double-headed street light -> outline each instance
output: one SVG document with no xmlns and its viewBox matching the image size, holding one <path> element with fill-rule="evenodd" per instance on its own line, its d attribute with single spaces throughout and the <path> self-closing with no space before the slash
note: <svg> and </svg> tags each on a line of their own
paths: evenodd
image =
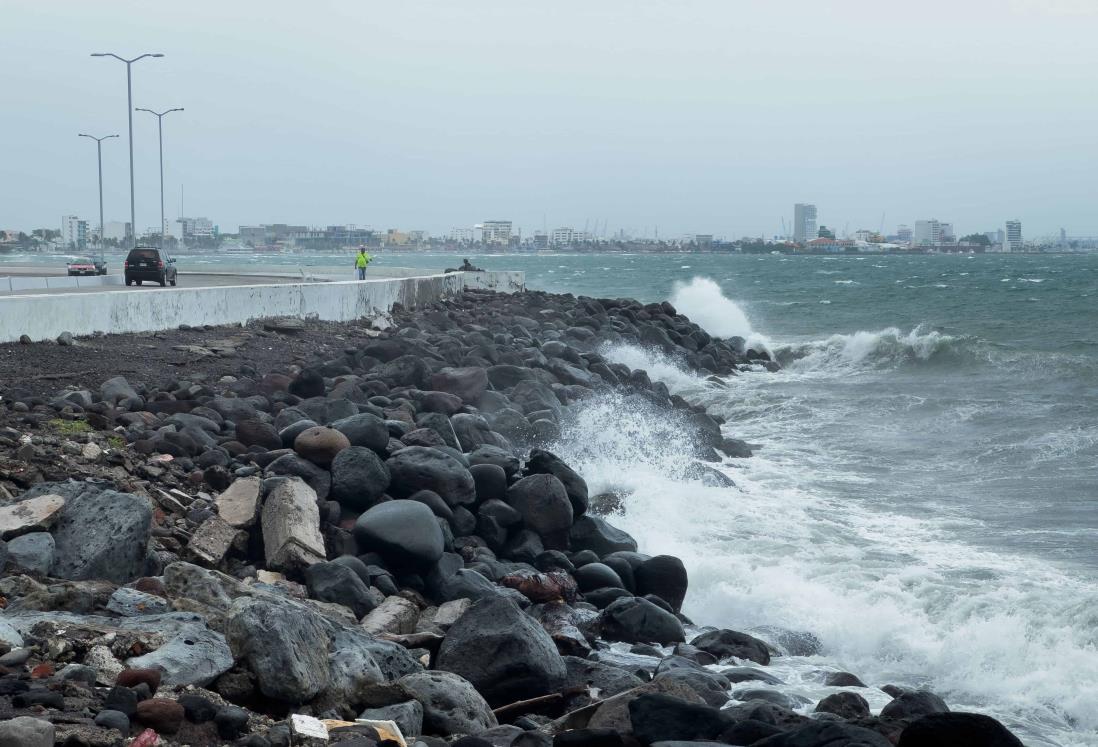
<svg viewBox="0 0 1098 747">
<path fill-rule="evenodd" d="M 98 167 L 99 187 L 99 212 L 100 216 L 99 233 L 100 254 L 102 259 L 104 256 L 104 232 L 105 228 L 104 223 L 103 196 L 102 166 L 101 147 L 102 140 L 120 137 L 116 134 L 113 134 L 101 137 L 96 137 L 91 135 L 80 133 L 78 136 L 95 140 L 97 144 Z"/>
<path fill-rule="evenodd" d="M 174 108 L 159 112 L 144 108 L 136 108 L 135 111 L 142 111 L 155 115 L 158 120 L 160 171 L 160 209 L 161 215 L 159 237 L 160 235 L 160 248 L 164 249 L 165 216 L 164 218 L 164 183 L 163 160 L 162 125 L 162 120 L 164 116 L 172 112 L 179 111 L 184 111 L 184 108 Z"/>
<path fill-rule="evenodd" d="M 158 58 L 165 56 L 161 53 L 147 53 L 131 59 L 127 59 L 113 53 L 91 53 L 92 57 L 112 57 L 126 64 L 127 80 L 129 145 L 130 190 L 131 214 L 131 248 L 136 248 L 136 233 L 137 229 L 135 215 L 133 146 L 132 103 L 132 87 L 131 64 L 146 57 Z"/>
</svg>

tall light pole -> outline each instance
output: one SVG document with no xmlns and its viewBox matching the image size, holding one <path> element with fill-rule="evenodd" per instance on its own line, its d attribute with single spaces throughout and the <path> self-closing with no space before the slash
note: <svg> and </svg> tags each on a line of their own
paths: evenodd
<svg viewBox="0 0 1098 747">
<path fill-rule="evenodd" d="M 159 234 L 160 238 L 160 248 L 164 249 L 164 235 L 165 229 L 164 206 L 164 183 L 163 160 L 162 129 L 162 120 L 164 116 L 172 112 L 185 110 L 182 108 L 173 108 L 159 113 L 149 109 L 143 108 L 136 108 L 135 110 L 149 113 L 155 115 L 158 120 L 159 146 L 160 174 L 160 203 L 161 213 L 160 230 Z"/>
<path fill-rule="evenodd" d="M 91 53 L 92 57 L 112 57 L 126 64 L 127 79 L 129 151 L 131 220 L 131 249 L 136 247 L 136 231 L 134 185 L 133 132 L 132 117 L 132 85 L 131 64 L 146 57 L 158 58 L 165 56 L 161 53 L 147 53 L 131 59 L 126 59 L 114 53 Z"/>
<path fill-rule="evenodd" d="M 98 167 L 99 189 L 99 204 L 100 224 L 99 239 L 101 260 L 104 258 L 104 228 L 103 192 L 102 169 L 101 146 L 102 141 L 106 139 L 120 137 L 116 134 L 100 137 L 96 137 L 91 135 L 80 133 L 78 136 L 95 140 L 97 144 Z"/>
</svg>

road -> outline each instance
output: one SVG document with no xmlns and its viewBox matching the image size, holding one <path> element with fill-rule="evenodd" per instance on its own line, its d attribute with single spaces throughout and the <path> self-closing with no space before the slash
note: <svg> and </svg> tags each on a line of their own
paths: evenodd
<svg viewBox="0 0 1098 747">
<path fill-rule="evenodd" d="M 178 272 L 177 287 L 204 287 L 269 284 L 298 283 L 303 281 L 301 275 L 273 275 L 230 273 L 206 273 Z M 48 288 L 24 289 L 9 291 L 0 286 L 0 296 L 61 294 L 68 293 L 125 292 L 125 291 L 150 292 L 163 289 L 156 283 L 146 281 L 140 286 L 125 286 L 119 273 L 109 273 L 110 276 L 119 277 L 120 285 L 93 286 L 78 288 Z M 64 269 L 40 266 L 7 266 L 0 264 L 0 277 L 60 277 L 68 275 Z"/>
</svg>

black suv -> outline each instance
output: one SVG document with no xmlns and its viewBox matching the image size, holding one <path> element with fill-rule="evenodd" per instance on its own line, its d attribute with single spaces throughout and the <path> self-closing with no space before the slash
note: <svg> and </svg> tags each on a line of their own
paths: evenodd
<svg viewBox="0 0 1098 747">
<path fill-rule="evenodd" d="M 152 247 L 136 247 L 129 252 L 124 264 L 124 274 L 126 286 L 132 285 L 135 281 L 138 286 L 145 280 L 156 281 L 162 286 L 169 284 L 175 287 L 177 280 L 177 272 L 174 259 L 169 257 L 165 251 Z"/>
</svg>

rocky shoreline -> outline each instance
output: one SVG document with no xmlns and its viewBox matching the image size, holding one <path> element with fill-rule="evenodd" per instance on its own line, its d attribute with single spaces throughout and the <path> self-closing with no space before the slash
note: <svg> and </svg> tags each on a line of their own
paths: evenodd
<svg viewBox="0 0 1098 747">
<path fill-rule="evenodd" d="M 697 476 L 732 485 L 711 463 L 750 457 L 751 446 L 724 434 L 724 423 L 640 371 L 607 361 L 598 350 L 621 341 L 654 348 L 719 384 L 742 371 L 775 367 L 764 353 L 744 349 L 742 340 L 716 340 L 667 305 L 529 292 L 513 295 L 468 291 L 460 298 L 413 311 L 395 309 L 384 331 L 357 324 L 253 325 L 242 330 L 203 330 L 10 347 L 0 371 L 44 369 L 0 382 L 0 745 L 249 745 L 332 744 L 394 747 L 615 747 L 714 743 L 766 747 L 1021 745 L 1003 726 L 983 715 L 954 713 L 933 693 L 879 682 L 894 699 L 873 716 L 854 673 L 820 672 L 834 693 L 807 707 L 773 689 L 772 658 L 813 654 L 820 646 L 811 634 L 779 630 L 765 640 L 736 630 L 697 627 L 680 611 L 688 590 L 688 571 L 675 556 L 648 556 L 612 519 L 627 495 L 590 495 L 583 477 L 550 450 L 572 413 L 611 390 L 627 406 L 655 408 L 695 443 Z M 131 367 L 109 371 L 112 346 Z"/>
</svg>

